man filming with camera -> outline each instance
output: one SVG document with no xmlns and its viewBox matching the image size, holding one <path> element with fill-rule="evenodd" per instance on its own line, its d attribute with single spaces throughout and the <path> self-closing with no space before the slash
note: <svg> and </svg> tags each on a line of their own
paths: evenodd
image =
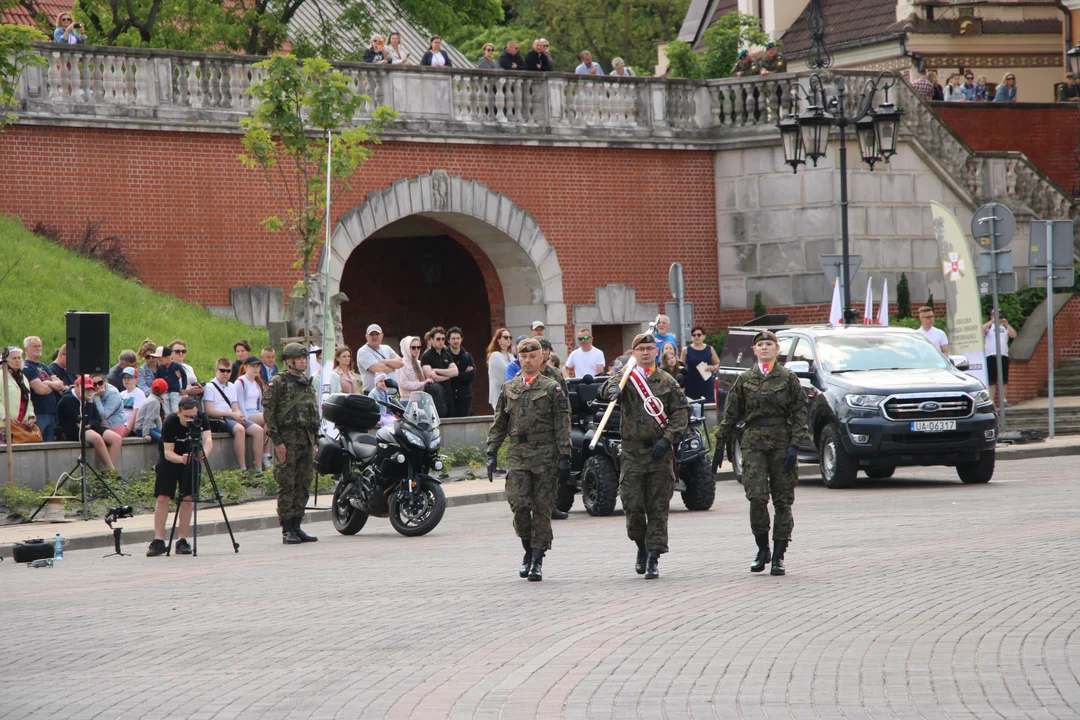
<svg viewBox="0 0 1080 720">
<path fill-rule="evenodd" d="M 207 458 L 212 449 L 212 437 L 207 416 L 199 408 L 199 401 L 193 397 L 185 397 L 180 400 L 177 412 L 167 416 L 162 427 L 158 461 L 155 467 L 156 476 L 155 493 L 157 497 L 154 516 L 155 539 L 151 543 L 147 552 L 148 558 L 166 554 L 165 529 L 170 500 L 174 497 L 178 486 L 182 500 L 179 512 L 179 538 L 175 548 L 177 554 L 191 554 L 191 547 L 186 538 L 190 525 L 192 514 L 194 464 L 199 462 L 199 445 Z"/>
</svg>

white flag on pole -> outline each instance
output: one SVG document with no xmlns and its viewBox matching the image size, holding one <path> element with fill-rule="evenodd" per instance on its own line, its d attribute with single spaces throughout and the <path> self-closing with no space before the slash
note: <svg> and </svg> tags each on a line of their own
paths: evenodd
<svg viewBox="0 0 1080 720">
<path fill-rule="evenodd" d="M 872 325 L 874 321 L 872 291 L 872 277 L 868 277 L 868 283 L 866 293 L 863 317 L 863 325 Z"/>
<path fill-rule="evenodd" d="M 830 325 L 839 325 L 843 324 L 840 293 L 839 280 L 834 280 L 834 289 L 831 304 L 829 319 Z"/>
<path fill-rule="evenodd" d="M 882 299 L 879 308 L 877 320 L 877 324 L 883 326 L 888 326 L 888 301 L 887 278 L 886 278 L 883 283 Z"/>
</svg>

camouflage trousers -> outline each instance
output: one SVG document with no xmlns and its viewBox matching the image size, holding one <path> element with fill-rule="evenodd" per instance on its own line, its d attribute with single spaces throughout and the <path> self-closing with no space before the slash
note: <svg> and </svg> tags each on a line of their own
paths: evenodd
<svg viewBox="0 0 1080 720">
<path fill-rule="evenodd" d="M 791 507 L 794 502 L 797 483 L 797 468 L 789 469 L 783 467 L 787 448 L 764 450 L 748 450 L 743 448 L 743 482 L 745 494 L 750 503 L 750 524 L 754 536 L 768 536 L 770 527 L 768 504 L 770 496 L 774 507 L 775 520 L 773 531 L 773 540 L 790 540 L 794 524 Z"/>
<path fill-rule="evenodd" d="M 303 517 L 314 474 L 314 448 L 309 442 L 304 441 L 286 443 L 286 460 L 283 462 L 279 460 L 275 451 L 273 463 L 274 476 L 279 486 L 277 508 L 279 519 L 284 520 Z"/>
<path fill-rule="evenodd" d="M 536 458 L 529 469 L 512 468 L 508 470 L 505 486 L 507 499 L 513 513 L 513 524 L 516 535 L 521 538 L 530 540 L 532 548 L 546 550 L 551 548 L 553 536 L 551 525 L 551 515 L 555 506 L 557 481 L 557 455 L 552 453 L 550 458 Z"/>
<path fill-rule="evenodd" d="M 664 553 L 668 553 L 668 522 L 670 501 L 673 495 L 675 483 L 671 452 L 659 461 L 651 459 L 651 450 L 624 450 L 621 456 L 621 465 L 619 493 L 624 512 L 628 537 L 635 542 L 643 539 L 648 550 L 655 550 Z"/>
</svg>

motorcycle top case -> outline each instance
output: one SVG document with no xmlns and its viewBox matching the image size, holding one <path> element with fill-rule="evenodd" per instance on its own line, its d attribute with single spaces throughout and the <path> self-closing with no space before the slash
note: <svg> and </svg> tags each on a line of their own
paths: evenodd
<svg viewBox="0 0 1080 720">
<path fill-rule="evenodd" d="M 381 416 L 380 406 L 373 398 L 360 394 L 350 394 L 339 393 L 328 396 L 323 406 L 324 417 L 338 426 L 362 430 L 372 429 L 378 426 Z"/>
<path fill-rule="evenodd" d="M 342 472 L 344 467 L 345 453 L 336 441 L 324 436 L 318 439 L 315 455 L 315 465 L 318 475 L 336 475 Z"/>
<path fill-rule="evenodd" d="M 54 558 L 55 552 L 55 547 L 53 543 L 47 543 L 42 539 L 36 539 L 14 544 L 12 557 L 14 561 L 18 563 L 31 562 L 41 559 L 49 559 Z"/>
</svg>

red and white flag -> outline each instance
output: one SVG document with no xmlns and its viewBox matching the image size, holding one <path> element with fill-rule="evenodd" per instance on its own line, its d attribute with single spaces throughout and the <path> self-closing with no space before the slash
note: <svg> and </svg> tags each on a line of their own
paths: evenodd
<svg viewBox="0 0 1080 720">
<path fill-rule="evenodd" d="M 877 320 L 877 324 L 883 326 L 888 326 L 888 302 L 887 277 L 883 283 L 882 300 L 879 307 Z"/>
<path fill-rule="evenodd" d="M 872 291 L 872 277 L 868 277 L 868 283 L 867 287 L 863 317 L 863 325 L 872 325 L 874 321 Z"/>
<path fill-rule="evenodd" d="M 834 280 L 834 288 L 829 317 L 829 324 L 834 326 L 843 324 L 842 309 L 839 284 L 839 280 Z"/>
</svg>

